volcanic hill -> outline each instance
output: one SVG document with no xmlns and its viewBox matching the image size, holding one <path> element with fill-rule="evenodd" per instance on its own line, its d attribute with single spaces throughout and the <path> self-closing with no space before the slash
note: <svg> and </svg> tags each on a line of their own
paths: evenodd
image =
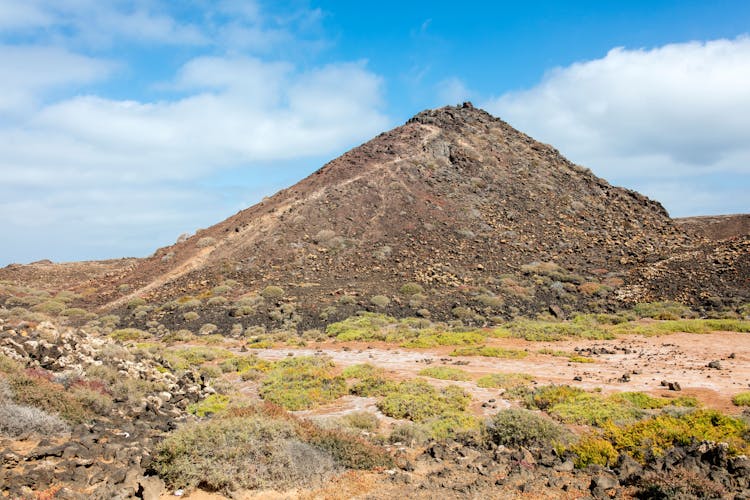
<svg viewBox="0 0 750 500">
<path fill-rule="evenodd" d="M 78 284 L 91 304 L 114 311 L 149 303 L 139 321 L 154 319 L 170 325 L 181 323 L 180 306 L 187 303 L 201 310 L 202 319 L 222 326 L 243 317 L 243 323 L 308 328 L 346 317 L 363 308 L 401 316 L 427 316 L 481 323 L 491 318 L 551 311 L 559 317 L 573 310 L 611 310 L 640 300 L 679 299 L 700 306 L 747 301 L 750 267 L 747 234 L 725 241 L 709 241 L 675 223 L 659 203 L 631 190 L 613 186 L 490 114 L 467 104 L 421 112 L 404 124 L 340 156 L 302 181 L 229 218 L 146 258 L 111 266 L 109 272 Z M 694 295 L 697 288 L 711 292 Z M 715 265 L 717 251 L 723 260 Z M 696 272 L 681 273 L 686 266 Z"/>
</svg>

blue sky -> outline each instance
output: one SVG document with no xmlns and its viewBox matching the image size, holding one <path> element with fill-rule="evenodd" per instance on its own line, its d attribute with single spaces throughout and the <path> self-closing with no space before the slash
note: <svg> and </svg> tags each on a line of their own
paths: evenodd
<svg viewBox="0 0 750 500">
<path fill-rule="evenodd" d="M 636 189 L 662 202 L 673 216 L 750 212 L 750 3 L 742 1 L 414 2 L 194 1 L 0 0 L 0 265 L 48 258 L 59 261 L 147 255 L 186 232 L 211 225 L 309 174 L 331 158 L 424 110 L 469 99 L 614 183 Z"/>
</svg>

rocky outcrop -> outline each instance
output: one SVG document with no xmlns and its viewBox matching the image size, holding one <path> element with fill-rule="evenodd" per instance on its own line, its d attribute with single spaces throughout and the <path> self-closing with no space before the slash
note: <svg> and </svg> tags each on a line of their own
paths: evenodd
<svg viewBox="0 0 750 500">
<path fill-rule="evenodd" d="M 94 415 L 77 425 L 72 425 L 67 433 L 54 436 L 25 435 L 20 438 L 0 437 L 0 492 L 12 498 L 27 498 L 33 492 L 55 493 L 55 498 L 157 498 L 163 487 L 161 480 L 148 475 L 154 444 L 166 433 L 188 418 L 185 409 L 189 403 L 197 401 L 214 392 L 197 373 L 187 372 L 178 377 L 163 369 L 157 357 L 142 352 L 136 357 L 111 340 L 93 337 L 80 330 L 68 329 L 61 330 L 50 323 L 32 324 L 0 325 L 0 353 L 16 361 L 30 373 L 45 373 L 63 390 L 69 381 L 78 380 L 93 366 L 106 366 L 117 371 L 117 376 L 124 380 L 147 382 L 139 386 L 151 388 L 138 397 L 127 395 L 114 396 L 112 408 L 104 415 Z"/>
</svg>

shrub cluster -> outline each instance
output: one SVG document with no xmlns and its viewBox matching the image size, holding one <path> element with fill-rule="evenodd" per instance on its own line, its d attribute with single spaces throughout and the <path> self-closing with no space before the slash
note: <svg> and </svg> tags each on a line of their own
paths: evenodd
<svg viewBox="0 0 750 500">
<path fill-rule="evenodd" d="M 317 357 L 295 357 L 275 362 L 262 381 L 259 393 L 264 400 L 280 405 L 289 410 L 300 410 L 310 408 L 319 404 L 330 402 L 346 394 L 347 390 L 345 378 L 334 374 L 334 363 L 327 358 Z"/>
</svg>

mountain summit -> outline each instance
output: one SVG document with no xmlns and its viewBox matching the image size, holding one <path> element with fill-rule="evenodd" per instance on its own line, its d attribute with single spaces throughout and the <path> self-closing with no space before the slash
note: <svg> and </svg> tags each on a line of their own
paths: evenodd
<svg viewBox="0 0 750 500">
<path fill-rule="evenodd" d="M 555 148 L 542 144 L 482 110 L 466 104 L 421 112 L 403 124 L 342 155 L 300 182 L 219 223 L 135 263 L 122 272 L 98 283 L 97 299 L 102 307 L 119 308 L 140 296 L 151 303 L 199 300 L 216 323 L 237 312 L 236 301 L 253 305 L 244 311 L 249 322 L 255 314 L 301 328 L 344 317 L 360 309 L 377 310 L 397 315 L 427 315 L 481 322 L 491 317 L 552 310 L 560 316 L 568 308 L 595 310 L 611 309 L 624 301 L 660 298 L 649 291 L 647 274 L 637 272 L 687 249 L 691 238 L 673 222 L 660 204 L 636 192 L 613 186 L 564 158 Z M 226 300 L 210 300 L 219 285 Z M 682 292 L 672 287 L 675 298 Z"/>
</svg>

